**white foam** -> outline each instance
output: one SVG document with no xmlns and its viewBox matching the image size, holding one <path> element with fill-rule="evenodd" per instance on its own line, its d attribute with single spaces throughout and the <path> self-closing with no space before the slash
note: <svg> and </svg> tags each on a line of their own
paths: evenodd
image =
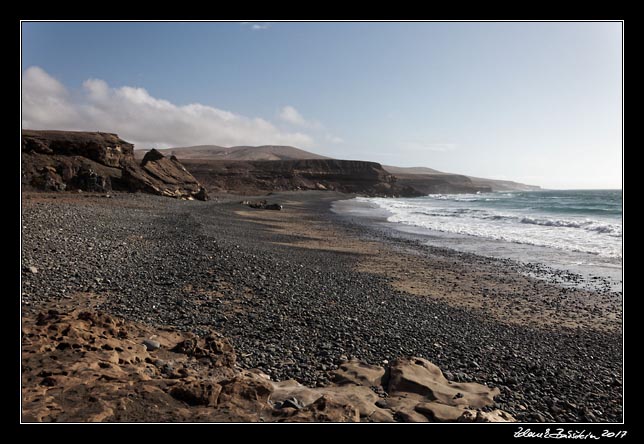
<svg viewBox="0 0 644 444">
<path fill-rule="evenodd" d="M 538 213 L 528 214 L 528 209 L 521 210 L 467 207 L 468 202 L 505 199 L 513 197 L 512 193 L 499 193 L 491 197 L 487 195 L 462 195 L 454 196 L 436 195 L 414 199 L 358 198 L 359 201 L 375 203 L 389 213 L 388 221 L 422 228 L 434 231 L 481 237 L 523 244 L 527 244 L 570 251 L 589 253 L 608 258 L 622 258 L 622 226 L 617 219 L 606 219 L 575 216 L 552 216 Z"/>
</svg>

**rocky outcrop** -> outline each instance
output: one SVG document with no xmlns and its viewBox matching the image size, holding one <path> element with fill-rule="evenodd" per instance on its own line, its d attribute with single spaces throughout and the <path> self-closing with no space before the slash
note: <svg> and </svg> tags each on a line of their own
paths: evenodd
<svg viewBox="0 0 644 444">
<path fill-rule="evenodd" d="M 257 370 L 243 370 L 236 366 L 236 356 L 229 342 L 216 333 L 201 337 L 171 329 L 160 329 L 122 320 L 72 302 L 69 308 L 60 308 L 22 317 L 22 420 L 26 422 L 183 422 L 261 422 L 434 421 L 488 422 L 514 421 L 508 413 L 488 408 L 499 391 L 476 383 L 454 383 L 447 380 L 436 366 L 421 358 L 398 359 L 385 368 L 354 361 L 342 362 L 334 374 L 335 382 L 327 387 L 308 388 L 292 380 L 276 382 Z"/>
<path fill-rule="evenodd" d="M 129 189 L 133 191 L 141 191 L 149 193 L 178 198 L 207 200 L 207 192 L 174 156 L 167 158 L 157 150 L 153 149 L 146 154 L 140 164 L 130 162 L 124 165 L 122 181 L 127 184 Z"/>
<path fill-rule="evenodd" d="M 139 191 L 178 198 L 208 200 L 206 191 L 175 157 L 167 158 L 155 150 L 151 150 L 140 163 L 133 156 L 133 145 L 119 138 L 116 134 L 62 131 L 44 131 L 22 130 L 22 187 L 53 191 L 77 190 L 103 192 L 112 190 L 129 191 Z"/>
<path fill-rule="evenodd" d="M 119 138 L 116 134 L 97 132 L 51 131 L 22 130 L 22 151 L 53 155 L 77 156 L 86 158 L 103 165 L 116 168 L 120 167 L 122 163 L 133 159 L 134 145 Z"/>
<path fill-rule="evenodd" d="M 86 191 L 104 192 L 114 189 L 120 189 L 119 185 L 122 174 L 122 169 L 110 167 L 80 156 L 52 155 L 22 151 L 22 187 L 50 191 L 65 191 L 78 189 Z"/>
<path fill-rule="evenodd" d="M 273 382 L 275 389 L 271 399 L 278 402 L 290 401 L 287 408 L 292 409 L 292 405 L 310 406 L 322 396 L 335 401 L 338 405 L 351 406 L 357 409 L 361 421 L 388 422 L 400 421 L 407 422 L 513 422 L 514 418 L 505 412 L 488 408 L 495 403 L 493 398 L 500 393 L 498 389 L 492 389 L 477 383 L 455 383 L 447 380 L 438 367 L 425 359 L 412 357 L 397 359 L 385 367 L 369 365 L 356 360 L 342 362 L 334 374 L 334 385 L 318 388 L 307 388 L 293 381 Z"/>
<path fill-rule="evenodd" d="M 194 160 L 184 160 L 186 168 L 208 189 L 220 191 L 230 191 L 243 194 L 255 194 L 274 191 L 309 190 L 329 190 L 373 196 L 418 196 L 423 193 L 399 183 L 394 175 L 388 173 L 377 163 L 373 162 L 330 159 L 316 159 L 265 161 L 240 161 Z"/>
</svg>

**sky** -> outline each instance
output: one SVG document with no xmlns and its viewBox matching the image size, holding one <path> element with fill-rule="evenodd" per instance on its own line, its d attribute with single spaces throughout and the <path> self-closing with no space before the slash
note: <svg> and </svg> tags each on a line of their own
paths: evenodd
<svg viewBox="0 0 644 444">
<path fill-rule="evenodd" d="M 386 165 L 419 166 L 480 177 L 512 180 L 557 189 L 588 188 L 622 188 L 622 22 L 92 22 L 22 22 L 22 128 L 79 130 L 112 132 L 141 148 L 160 148 L 209 144 L 224 146 L 277 144 L 294 146 L 331 157 L 375 161 Z"/>
</svg>

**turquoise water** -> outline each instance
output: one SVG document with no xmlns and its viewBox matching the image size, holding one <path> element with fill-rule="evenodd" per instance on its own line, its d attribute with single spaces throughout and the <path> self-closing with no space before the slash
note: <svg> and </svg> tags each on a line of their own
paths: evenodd
<svg viewBox="0 0 644 444">
<path fill-rule="evenodd" d="M 622 193 L 618 190 L 560 190 L 562 191 L 509 192 L 451 195 L 431 195 L 418 198 L 397 199 L 377 198 L 359 198 L 357 200 L 374 204 L 390 213 L 388 221 L 435 231 L 459 234 L 593 254 L 604 257 L 622 258 Z"/>
<path fill-rule="evenodd" d="M 623 203 L 621 190 L 550 190 L 548 191 L 479 193 L 475 194 L 439 194 L 413 198 L 359 198 L 338 202 L 333 206 L 336 212 L 353 217 L 375 218 L 394 230 L 423 236 L 428 244 L 494 257 L 508 258 L 524 262 L 539 263 L 589 276 L 607 277 L 621 285 L 622 277 L 623 237 L 622 211 Z"/>
</svg>

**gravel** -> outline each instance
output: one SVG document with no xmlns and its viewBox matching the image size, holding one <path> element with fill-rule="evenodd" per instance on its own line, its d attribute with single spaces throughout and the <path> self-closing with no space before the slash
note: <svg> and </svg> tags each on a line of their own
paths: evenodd
<svg viewBox="0 0 644 444">
<path fill-rule="evenodd" d="M 238 202 L 189 202 L 148 195 L 114 193 L 111 198 L 42 199 L 36 196 L 22 201 L 22 310 L 38 310 L 81 291 L 105 296 L 99 307 L 117 316 L 154 325 L 168 325 L 203 335 L 212 327 L 229 338 L 237 351 L 239 366 L 262 370 L 276 380 L 293 378 L 309 386 L 327 384 L 341 357 L 354 357 L 373 364 L 409 355 L 428 358 L 456 381 L 474 381 L 501 388 L 496 406 L 527 422 L 622 421 L 622 334 L 576 329 L 541 329 L 500 323 L 473 312 L 394 290 L 383 277 L 354 270 L 355 254 L 288 247 L 278 243 L 294 241 L 293 236 L 271 232 L 232 213 L 240 208 Z M 431 252 L 457 259 L 463 255 L 445 249 Z M 389 243 L 405 243 L 405 247 L 414 246 L 412 241 L 388 239 Z M 345 224 L 343 229 L 356 233 L 365 229 Z M 329 203 L 316 200 L 306 204 L 326 208 Z M 325 210 L 319 217 L 337 222 L 334 216 Z"/>
</svg>

